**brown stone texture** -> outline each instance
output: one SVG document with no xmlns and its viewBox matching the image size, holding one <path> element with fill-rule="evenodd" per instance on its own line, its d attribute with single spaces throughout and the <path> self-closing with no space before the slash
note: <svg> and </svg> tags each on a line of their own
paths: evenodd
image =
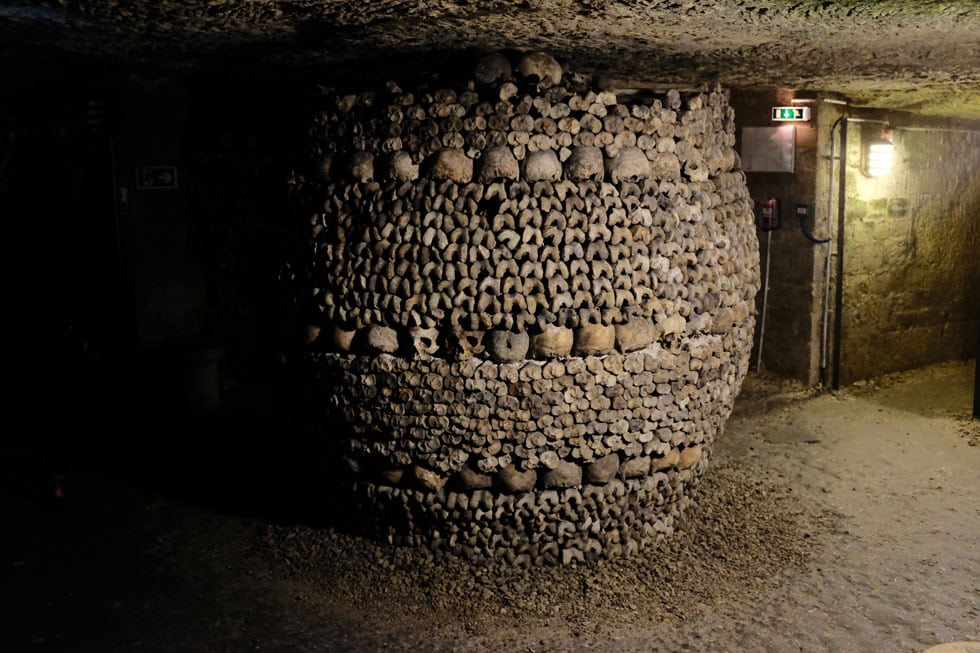
<svg viewBox="0 0 980 653">
<path fill-rule="evenodd" d="M 882 124 L 852 124 L 848 139 L 847 207 L 845 228 L 842 360 L 841 381 L 845 383 L 946 360 L 967 358 L 975 354 L 980 313 L 980 178 L 977 168 L 980 152 L 980 132 L 896 128 L 892 133 L 896 153 L 891 174 L 873 179 L 862 173 L 862 145 L 867 139 L 880 136 Z"/>
<path fill-rule="evenodd" d="M 374 0 L 367 8 L 362 0 L 252 0 L 248 2 L 160 2 L 156 0 L 86 0 L 82 2 L 15 3 L 0 25 L 0 41 L 7 47 L 0 72 L 27 87 L 66 68 L 117 70 L 131 65 L 185 75 L 200 70 L 246 79 L 282 77 L 296 67 L 327 71 L 337 78 L 360 81 L 368 70 L 397 71 L 398 75 L 416 74 L 422 65 L 459 59 L 458 52 L 506 48 L 529 42 L 552 53 L 560 62 L 616 79 L 692 85 L 723 79 L 734 87 L 831 89 L 849 95 L 858 105 L 910 109 L 941 115 L 980 116 L 980 75 L 974 61 L 980 32 L 980 9 L 974 1 L 936 2 L 932 0 L 838 1 L 719 0 L 701 3 L 681 3 L 671 0 L 496 1 L 487 3 L 420 0 L 409 7 L 397 0 Z M 515 62 L 487 63 L 475 78 L 496 81 L 516 70 Z"/>
<path fill-rule="evenodd" d="M 780 202 L 781 226 L 770 233 L 759 230 L 761 275 L 765 277 L 768 248 L 769 272 L 769 287 L 763 348 L 762 368 L 812 384 L 818 382 L 821 316 L 821 284 L 814 280 L 821 279 L 827 245 L 816 245 L 807 240 L 799 228 L 795 211 L 797 203 L 808 205 L 813 216 L 818 205 L 825 211 L 826 197 L 816 195 L 815 185 L 818 168 L 817 143 L 817 119 L 794 125 L 795 137 L 794 173 L 746 172 L 747 181 L 753 201 L 775 198 Z M 744 127 L 772 127 L 770 107 L 790 104 L 792 93 L 769 93 L 735 94 L 733 104 Z M 821 221 L 815 225 L 812 218 L 807 226 L 818 237 L 826 237 L 825 213 L 821 212 Z M 761 316 L 763 305 L 763 292 L 758 292 L 755 303 L 757 314 Z M 757 329 L 752 365 L 757 363 L 759 334 Z M 819 166 L 820 174 L 826 175 L 826 163 Z"/>
</svg>

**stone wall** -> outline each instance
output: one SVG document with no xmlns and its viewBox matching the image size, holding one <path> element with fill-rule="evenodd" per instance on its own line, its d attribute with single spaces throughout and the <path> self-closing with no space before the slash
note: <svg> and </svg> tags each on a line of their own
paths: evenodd
<svg viewBox="0 0 980 653">
<path fill-rule="evenodd" d="M 758 231 L 763 279 L 766 273 L 767 247 L 770 266 L 768 280 L 769 288 L 762 353 L 762 368 L 814 385 L 819 379 L 819 339 L 821 312 L 822 275 L 827 245 L 815 244 L 804 235 L 795 212 L 797 203 L 810 206 L 810 216 L 805 225 L 812 235 L 825 237 L 826 198 L 816 193 L 818 175 L 826 175 L 826 165 L 817 156 L 818 108 L 815 103 L 809 103 L 813 111 L 812 121 L 795 123 L 795 172 L 746 172 L 748 188 L 753 201 L 772 198 L 779 200 L 781 210 L 781 227 L 771 233 Z M 732 101 L 740 127 L 772 127 L 771 106 L 790 106 L 793 93 L 785 90 L 771 93 L 737 93 Z M 751 365 L 757 365 L 760 331 L 757 327 Z M 761 317 L 764 292 L 756 296 L 756 311 Z"/>
<path fill-rule="evenodd" d="M 669 532 L 686 503 L 747 371 L 754 319 L 751 303 L 758 288 L 758 249 L 744 175 L 738 170 L 732 112 L 722 91 L 601 90 L 541 52 L 512 61 L 494 54 L 477 61 L 471 78 L 405 90 L 394 83 L 352 94 L 328 93 L 310 131 L 315 164 L 295 190 L 311 215 L 293 289 L 305 317 L 309 357 L 338 449 L 343 453 L 355 499 L 376 534 L 473 555 L 546 563 L 631 552 Z"/>
<path fill-rule="evenodd" d="M 892 117 L 895 160 L 891 174 L 873 179 L 861 173 L 862 145 L 866 138 L 880 136 L 882 123 L 851 123 L 848 135 L 848 156 L 842 357 L 841 379 L 843 383 L 946 360 L 975 356 L 980 306 L 980 133 L 944 126 L 935 126 Z M 888 117 L 866 114 L 871 119 Z"/>
<path fill-rule="evenodd" d="M 163 346 L 178 342 L 199 341 L 207 337 L 205 280 L 200 254 L 193 246 L 187 208 L 187 180 L 183 150 L 184 127 L 187 113 L 187 93 L 184 84 L 176 78 L 144 79 L 133 77 L 120 91 L 120 124 L 113 141 L 113 156 L 117 187 L 127 189 L 125 204 L 120 197 L 120 237 L 130 289 L 129 298 L 137 343 L 142 347 Z M 173 166 L 177 172 L 176 186 L 172 188 L 139 188 L 136 177 L 137 168 L 146 166 Z"/>
</svg>

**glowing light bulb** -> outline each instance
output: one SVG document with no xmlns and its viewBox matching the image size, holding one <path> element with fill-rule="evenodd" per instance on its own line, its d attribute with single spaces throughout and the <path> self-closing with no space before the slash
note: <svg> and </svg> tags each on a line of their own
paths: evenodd
<svg viewBox="0 0 980 653">
<path fill-rule="evenodd" d="M 881 139 L 872 140 L 867 146 L 866 151 L 866 172 L 868 176 L 875 177 L 887 175 L 891 170 L 894 151 L 894 146 L 891 142 Z"/>
</svg>

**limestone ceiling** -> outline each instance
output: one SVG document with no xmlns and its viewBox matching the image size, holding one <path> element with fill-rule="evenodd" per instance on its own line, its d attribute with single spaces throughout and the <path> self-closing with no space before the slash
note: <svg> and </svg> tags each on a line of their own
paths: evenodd
<svg viewBox="0 0 980 653">
<path fill-rule="evenodd" d="M 61 0 L 54 2 L 0 2 L 0 79 L 7 90 L 39 78 L 53 80 L 133 67 L 159 71 L 235 75 L 283 75 L 318 68 L 323 76 L 399 73 L 424 61 L 455 61 L 453 53 L 484 49 L 545 49 L 576 69 L 619 80 L 687 84 L 717 81 L 731 87 L 756 88 L 784 87 L 841 93 L 855 104 L 980 120 L 980 2 L 925 0 L 724 0 L 713 2 L 678 0 Z"/>
</svg>

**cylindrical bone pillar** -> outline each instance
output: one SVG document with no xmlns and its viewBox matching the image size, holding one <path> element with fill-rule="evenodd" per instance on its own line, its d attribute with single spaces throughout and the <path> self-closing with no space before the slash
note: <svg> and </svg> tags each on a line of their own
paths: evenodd
<svg viewBox="0 0 980 653">
<path fill-rule="evenodd" d="M 350 474 L 345 477 L 367 531 L 392 541 L 429 546 L 477 558 L 500 557 L 517 564 L 565 563 L 634 552 L 668 534 L 687 505 L 747 370 L 754 320 L 751 306 L 758 286 L 758 247 L 746 184 L 735 154 L 732 111 L 722 90 L 618 95 L 596 89 L 541 52 L 505 66 L 498 55 L 494 75 L 477 72 L 453 86 L 404 90 L 391 82 L 381 90 L 329 98 L 310 131 L 315 163 L 302 191 L 311 215 L 297 297 L 318 337 L 307 356 L 332 426 L 325 433 L 341 452 Z"/>
</svg>

